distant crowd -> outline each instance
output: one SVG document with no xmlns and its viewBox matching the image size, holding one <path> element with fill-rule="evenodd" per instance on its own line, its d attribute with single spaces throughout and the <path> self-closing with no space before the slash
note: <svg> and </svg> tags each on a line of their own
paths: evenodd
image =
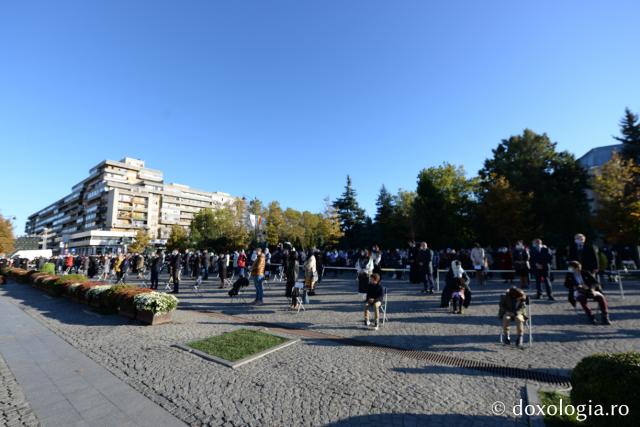
<svg viewBox="0 0 640 427">
<path fill-rule="evenodd" d="M 384 287 L 381 283 L 384 275 L 398 279 L 408 278 L 411 283 L 421 284 L 424 294 L 433 294 L 439 270 L 446 271 L 445 284 L 441 297 L 441 307 L 451 307 L 451 312 L 461 314 L 471 303 L 470 272 L 480 286 L 484 285 L 491 271 L 507 283 L 517 282 L 517 286 L 512 286 L 500 301 L 499 317 L 503 319 L 506 342 L 510 343 L 508 323 L 515 322 L 518 332 L 517 344 L 521 345 L 523 326 L 526 320 L 524 312 L 528 298 L 526 291 L 534 281 L 536 297 L 540 299 L 544 293 L 549 300 L 554 301 L 552 271 L 560 267 L 568 269 L 564 284 L 569 291 L 568 300 L 574 306 L 579 303 L 592 323 L 597 323 L 588 303 L 590 299 L 599 305 L 603 324 L 610 324 L 607 301 L 600 285 L 607 275 L 611 278 L 618 266 L 619 259 L 632 259 L 632 253 L 620 253 L 610 248 L 599 248 L 586 240 L 584 234 L 577 234 L 560 261 L 556 249 L 544 245 L 541 239 L 534 239 L 529 246 L 520 240 L 512 247 L 484 248 L 478 243 L 473 248 L 432 250 L 426 242 L 409 241 L 407 248 L 382 250 L 378 245 L 357 250 L 331 249 L 298 250 L 289 242 L 280 243 L 272 249 L 259 247 L 249 250 L 241 249 L 216 253 L 212 251 L 154 251 L 143 254 L 135 253 L 82 256 L 69 254 L 32 260 L 32 265 L 25 259 L 4 260 L 5 264 L 41 270 L 47 266 L 57 274 L 83 274 L 93 279 L 125 283 L 131 275 L 146 282 L 153 289 L 158 289 L 160 274 L 165 270 L 169 276 L 168 286 L 172 285 L 173 293 L 179 293 L 181 281 L 189 277 L 198 285 L 212 277 L 219 282 L 219 288 L 230 288 L 229 295 L 234 296 L 253 279 L 256 290 L 254 305 L 263 305 L 265 279 L 286 282 L 285 295 L 291 302 L 291 308 L 298 309 L 309 296 L 314 296 L 328 266 L 337 275 L 347 270 L 356 270 L 357 290 L 365 304 L 365 325 L 370 326 L 369 309 L 374 308 L 376 330 L 378 326 L 379 312 L 385 297 Z M 302 268 L 304 280 L 299 282 L 298 277 Z"/>
</svg>

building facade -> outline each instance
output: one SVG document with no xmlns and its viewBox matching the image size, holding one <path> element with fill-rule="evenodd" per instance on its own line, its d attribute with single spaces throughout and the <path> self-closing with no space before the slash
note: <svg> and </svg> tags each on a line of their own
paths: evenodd
<svg viewBox="0 0 640 427">
<path fill-rule="evenodd" d="M 622 149 L 622 144 L 616 144 L 612 145 L 597 147 L 590 150 L 577 160 L 580 165 L 588 172 L 591 178 L 601 170 L 602 166 L 610 160 L 614 153 L 619 153 Z M 592 189 L 588 189 L 586 192 L 589 199 L 590 209 L 594 212 L 598 205 L 597 197 L 595 193 Z"/>
<path fill-rule="evenodd" d="M 131 241 L 138 230 L 147 230 L 153 244 L 164 245 L 174 224 L 187 228 L 196 212 L 205 208 L 219 208 L 234 201 L 235 197 L 223 192 L 209 192 L 193 189 L 185 185 L 165 183 L 162 171 L 146 168 L 143 160 L 125 158 L 119 161 L 106 160 L 93 167 L 89 172 L 89 176 L 74 186 L 70 194 L 30 216 L 27 222 L 25 232 L 29 235 L 38 235 L 54 253 L 68 251 L 80 254 L 97 254 L 115 252 Z"/>
</svg>

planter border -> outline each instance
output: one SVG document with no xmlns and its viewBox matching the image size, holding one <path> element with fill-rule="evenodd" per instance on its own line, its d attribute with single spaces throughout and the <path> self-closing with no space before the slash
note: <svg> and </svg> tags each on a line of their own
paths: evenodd
<svg viewBox="0 0 640 427">
<path fill-rule="evenodd" d="M 526 382 L 524 388 L 525 395 L 526 401 L 528 405 L 542 405 L 538 393 L 542 391 L 549 392 L 566 392 L 568 389 L 554 389 Z M 544 416 L 536 415 L 528 416 L 528 427 L 545 427 Z"/>
<path fill-rule="evenodd" d="M 272 335 L 287 339 L 288 341 L 260 352 L 235 361 L 230 361 L 201 351 L 188 346 L 187 343 L 177 343 L 172 345 L 172 346 L 195 355 L 209 361 L 218 363 L 233 369 L 236 369 L 244 365 L 259 359 L 277 351 L 281 350 L 294 344 L 301 340 L 298 338 L 291 338 L 291 336 L 273 332 L 266 328 L 259 329 L 252 329 L 254 330 L 266 332 Z"/>
</svg>

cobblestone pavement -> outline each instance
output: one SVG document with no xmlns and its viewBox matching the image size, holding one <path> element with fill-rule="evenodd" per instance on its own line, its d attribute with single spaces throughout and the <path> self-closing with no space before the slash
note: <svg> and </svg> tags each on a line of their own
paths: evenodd
<svg viewBox="0 0 640 427">
<path fill-rule="evenodd" d="M 9 427 L 22 426 L 34 427 L 39 425 L 37 418 L 33 412 L 20 386 L 4 360 L 0 354 L 0 425 Z"/>
<path fill-rule="evenodd" d="M 235 370 L 204 360 L 169 345 L 198 339 L 235 329 L 237 324 L 218 320 L 193 311 L 177 310 L 173 324 L 145 327 L 118 316 L 100 316 L 64 299 L 52 299 L 25 285 L 9 284 L 0 289 L 0 295 L 15 304 L 111 372 L 182 420 L 193 425 L 257 426 L 322 425 L 366 426 L 374 425 L 411 426 L 503 426 L 524 425 L 524 420 L 505 414 L 498 417 L 490 412 L 492 403 L 500 400 L 511 406 L 521 398 L 523 382 L 449 366 L 440 366 L 361 348 L 337 345 L 332 341 L 308 339 Z M 280 318 L 287 318 L 301 326 L 310 326 L 328 316 L 314 306 L 303 316 L 280 310 L 282 299 L 269 305 L 254 309 L 254 315 L 273 313 Z M 355 318 L 360 319 L 359 306 L 349 307 L 351 321 L 345 325 L 360 334 L 368 333 L 355 327 Z M 216 291 L 205 291 L 214 297 L 195 297 L 214 306 Z M 330 286 L 326 286 L 320 299 L 329 297 Z M 267 294 L 275 300 L 275 289 Z M 380 331 L 385 336 L 392 331 L 385 329 Z"/>
<path fill-rule="evenodd" d="M 579 360 L 587 355 L 603 351 L 622 352 L 640 348 L 640 281 L 624 281 L 625 298 L 621 300 L 616 284 L 605 284 L 613 326 L 590 325 L 581 309 L 574 310 L 567 301 L 567 291 L 558 279 L 554 284 L 556 301 L 532 300 L 533 348 L 518 351 L 515 347 L 507 348 L 499 344 L 500 323 L 497 317 L 499 299 L 509 286 L 495 279 L 483 287 L 472 283 L 473 298 L 470 308 L 462 315 L 455 315 L 440 307 L 440 294 L 426 296 L 420 292 L 421 286 L 388 279 L 382 281 L 389 291 L 388 313 L 390 321 L 378 331 L 368 330 L 362 326 L 362 303 L 357 296 L 355 279 L 350 280 L 327 278 L 319 285 L 317 293 L 304 313 L 296 314 L 289 311 L 285 300 L 283 284 L 276 282 L 266 292 L 265 305 L 253 307 L 245 304 L 231 303 L 225 291 L 217 288 L 218 282 L 205 284 L 200 295 L 194 293 L 189 281 L 181 287 L 181 307 L 204 311 L 215 311 L 261 321 L 308 329 L 406 349 L 445 353 L 463 358 L 517 367 L 532 368 L 566 376 Z M 253 298 L 254 291 L 252 286 L 246 290 L 249 301 Z"/>
</svg>

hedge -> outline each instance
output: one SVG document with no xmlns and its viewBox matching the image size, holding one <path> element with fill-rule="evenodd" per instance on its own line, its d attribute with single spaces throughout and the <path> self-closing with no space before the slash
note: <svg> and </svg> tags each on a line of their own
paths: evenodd
<svg viewBox="0 0 640 427">
<path fill-rule="evenodd" d="M 177 308 L 178 300 L 174 296 L 157 292 L 151 289 L 126 284 L 112 285 L 105 282 L 93 282 L 88 280 L 86 276 L 78 275 L 55 276 L 44 272 L 28 271 L 17 268 L 3 268 L 0 272 L 3 276 L 14 278 L 18 283 L 29 283 L 53 296 L 66 296 L 76 301 L 89 304 L 105 313 L 113 313 L 120 312 L 128 313 L 128 317 L 137 310 L 150 312 L 154 314 L 164 314 Z M 147 293 L 149 297 L 142 299 L 135 297 Z M 145 300 L 146 304 L 140 303 Z"/>
<path fill-rule="evenodd" d="M 612 405 L 627 405 L 630 411 L 627 416 L 590 416 L 587 421 L 590 426 L 599 427 L 611 426 L 622 427 L 640 426 L 640 352 L 632 351 L 633 352 L 597 354 L 583 358 L 572 371 L 571 378 L 572 385 L 571 398 L 573 405 L 602 405 L 606 413 Z"/>
</svg>

